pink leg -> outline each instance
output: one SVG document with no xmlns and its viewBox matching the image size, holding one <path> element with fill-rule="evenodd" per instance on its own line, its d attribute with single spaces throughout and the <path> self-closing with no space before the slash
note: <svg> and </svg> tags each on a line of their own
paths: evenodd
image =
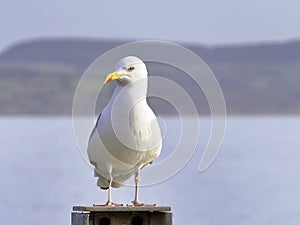
<svg viewBox="0 0 300 225">
<path fill-rule="evenodd" d="M 139 168 L 135 176 L 135 197 L 133 201 L 132 200 L 132 204 L 128 204 L 128 206 L 154 206 L 157 204 L 150 204 L 140 203 L 138 199 L 138 187 L 140 180 L 140 168 Z"/>
<path fill-rule="evenodd" d="M 116 206 L 123 206 L 123 204 L 120 204 L 112 202 L 111 193 L 111 189 L 112 181 L 113 179 L 111 175 L 110 176 L 109 184 L 108 193 L 108 201 L 104 204 L 94 204 L 94 206 L 105 206 L 109 207 Z"/>
</svg>

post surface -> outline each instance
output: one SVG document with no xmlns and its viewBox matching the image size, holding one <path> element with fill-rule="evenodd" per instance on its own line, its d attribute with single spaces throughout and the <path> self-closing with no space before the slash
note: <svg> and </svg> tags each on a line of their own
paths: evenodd
<svg viewBox="0 0 300 225">
<path fill-rule="evenodd" d="M 127 206 L 117 207 L 88 206 L 87 206 L 74 206 L 73 209 L 71 221 L 71 225 L 173 225 L 172 220 L 173 216 L 171 212 L 171 207 L 165 206 L 154 206 L 146 207 L 142 206 L 138 207 Z"/>
</svg>

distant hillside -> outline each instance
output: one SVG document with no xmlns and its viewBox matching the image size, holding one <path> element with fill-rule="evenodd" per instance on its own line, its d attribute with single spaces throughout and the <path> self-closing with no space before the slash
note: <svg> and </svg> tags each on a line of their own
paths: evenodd
<svg viewBox="0 0 300 225">
<path fill-rule="evenodd" d="M 84 70 L 98 57 L 108 50 L 125 42 L 103 40 L 51 39 L 33 40 L 18 44 L 8 49 L 0 55 L 0 114 L 70 114 L 75 88 Z M 207 62 L 217 77 L 224 92 L 229 114 L 300 114 L 300 108 L 299 100 L 300 94 L 300 40 L 282 43 L 264 43 L 248 45 L 209 47 L 189 44 L 184 46 L 192 50 Z M 199 111 L 204 114 L 209 112 L 205 98 L 202 92 L 196 88 L 195 84 L 186 77 L 182 72 L 175 69 L 148 63 L 150 75 L 162 75 L 181 84 L 193 98 L 197 105 Z M 155 99 L 150 99 L 150 102 L 159 113 L 174 113 L 173 109 L 165 102 Z M 105 103 L 109 95 L 105 95 Z"/>
<path fill-rule="evenodd" d="M 75 39 L 43 39 L 41 40 L 34 40 L 20 43 L 9 48 L 0 55 L 0 62 L 32 62 L 61 63 L 84 69 L 95 59 L 107 51 L 117 46 L 127 42 L 116 41 L 85 39 L 81 40 Z M 296 41 L 286 42 L 265 43 L 238 45 L 234 45 L 211 47 L 202 46 L 190 44 L 180 44 L 192 50 L 208 63 L 256 63 L 299 62 L 300 58 L 300 40 Z"/>
</svg>

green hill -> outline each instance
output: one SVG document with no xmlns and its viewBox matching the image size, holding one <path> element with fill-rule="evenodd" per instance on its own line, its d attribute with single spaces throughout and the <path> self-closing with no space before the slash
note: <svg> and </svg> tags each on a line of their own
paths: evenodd
<svg viewBox="0 0 300 225">
<path fill-rule="evenodd" d="M 98 57 L 110 49 L 124 43 L 122 42 L 104 40 L 50 39 L 34 40 L 20 43 L 9 48 L 0 55 L 0 114 L 70 114 L 75 88 L 84 70 Z M 223 90 L 229 114 L 300 114 L 300 108 L 299 100 L 300 94 L 300 40 L 280 43 L 263 43 L 248 45 L 237 45 L 209 47 L 189 44 L 184 45 L 193 51 L 206 61 L 215 74 Z M 204 114 L 209 112 L 204 95 L 187 76 L 178 70 L 160 65 L 148 63 L 149 75 L 161 75 L 180 83 L 188 92 L 196 103 L 199 111 Z M 154 109 L 160 113 L 174 113 L 174 109 L 164 102 L 157 99 L 149 99 Z M 102 103 L 107 101 L 109 94 L 106 94 Z"/>
</svg>

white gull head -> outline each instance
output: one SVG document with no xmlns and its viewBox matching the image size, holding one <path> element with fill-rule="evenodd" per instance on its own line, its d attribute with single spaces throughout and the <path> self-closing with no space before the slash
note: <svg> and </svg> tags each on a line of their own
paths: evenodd
<svg viewBox="0 0 300 225">
<path fill-rule="evenodd" d="M 117 80 L 119 85 L 123 86 L 129 84 L 131 84 L 139 80 L 147 78 L 147 74 L 148 74 L 146 66 L 142 60 L 137 57 L 133 56 L 128 56 L 123 58 L 116 63 L 116 71 L 107 75 L 105 82 L 110 82 L 114 80 Z"/>
</svg>

